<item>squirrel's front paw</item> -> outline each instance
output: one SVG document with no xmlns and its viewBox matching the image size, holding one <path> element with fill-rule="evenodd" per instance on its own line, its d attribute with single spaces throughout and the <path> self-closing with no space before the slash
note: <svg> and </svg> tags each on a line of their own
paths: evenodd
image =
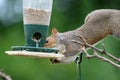
<svg viewBox="0 0 120 80">
<path fill-rule="evenodd" d="M 60 61 L 56 59 L 50 59 L 50 61 L 53 65 L 54 64 L 60 63 Z"/>
<path fill-rule="evenodd" d="M 58 47 L 60 53 L 63 54 L 66 52 L 66 48 L 64 44 L 60 44 Z"/>
</svg>

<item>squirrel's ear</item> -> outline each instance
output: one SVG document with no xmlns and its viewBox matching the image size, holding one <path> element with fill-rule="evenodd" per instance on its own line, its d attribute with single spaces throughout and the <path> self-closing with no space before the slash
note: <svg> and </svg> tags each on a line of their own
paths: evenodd
<svg viewBox="0 0 120 80">
<path fill-rule="evenodd" d="M 58 30 L 56 28 L 52 28 L 52 36 L 55 37 L 58 35 Z"/>
</svg>

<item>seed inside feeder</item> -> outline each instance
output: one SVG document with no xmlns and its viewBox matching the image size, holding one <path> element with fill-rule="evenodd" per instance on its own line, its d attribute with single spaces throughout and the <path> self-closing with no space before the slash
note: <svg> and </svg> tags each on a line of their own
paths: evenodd
<svg viewBox="0 0 120 80">
<path fill-rule="evenodd" d="M 49 25 L 51 13 L 48 11 L 47 11 L 40 9 L 29 8 L 25 8 L 24 11 L 24 24 L 32 24 L 45 25 Z"/>
</svg>

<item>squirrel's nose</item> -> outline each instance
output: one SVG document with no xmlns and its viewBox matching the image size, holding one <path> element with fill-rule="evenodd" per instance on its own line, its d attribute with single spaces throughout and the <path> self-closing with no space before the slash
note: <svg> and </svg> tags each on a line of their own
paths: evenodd
<svg viewBox="0 0 120 80">
<path fill-rule="evenodd" d="M 46 44 L 47 43 L 50 41 L 46 40 Z"/>
</svg>

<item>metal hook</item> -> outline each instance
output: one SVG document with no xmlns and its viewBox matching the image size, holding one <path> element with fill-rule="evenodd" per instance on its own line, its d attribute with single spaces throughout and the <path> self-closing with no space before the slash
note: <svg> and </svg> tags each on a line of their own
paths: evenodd
<svg viewBox="0 0 120 80">
<path fill-rule="evenodd" d="M 78 80 L 81 80 L 81 69 L 80 64 L 82 61 L 82 57 L 83 53 L 80 54 L 80 55 L 76 57 L 75 61 L 77 68 Z"/>
</svg>

